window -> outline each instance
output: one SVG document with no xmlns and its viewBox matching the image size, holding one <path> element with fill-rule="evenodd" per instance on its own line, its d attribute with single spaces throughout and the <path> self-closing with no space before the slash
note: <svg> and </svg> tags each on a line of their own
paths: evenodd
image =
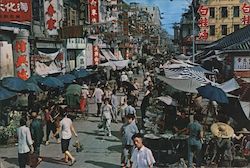
<svg viewBox="0 0 250 168">
<path fill-rule="evenodd" d="M 215 18 L 215 8 L 214 7 L 210 7 L 209 10 L 210 18 Z"/>
<path fill-rule="evenodd" d="M 234 31 L 236 31 L 240 29 L 240 25 L 238 24 L 236 25 L 234 25 Z"/>
<path fill-rule="evenodd" d="M 221 10 L 221 17 L 224 18 L 228 17 L 228 14 L 227 7 L 222 7 Z"/>
<path fill-rule="evenodd" d="M 212 25 L 209 27 L 210 35 L 213 36 L 215 35 L 215 25 Z"/>
<path fill-rule="evenodd" d="M 222 35 L 227 35 L 227 25 L 222 25 L 221 28 Z"/>
<path fill-rule="evenodd" d="M 234 6 L 233 9 L 233 17 L 239 17 L 239 6 Z"/>
</svg>

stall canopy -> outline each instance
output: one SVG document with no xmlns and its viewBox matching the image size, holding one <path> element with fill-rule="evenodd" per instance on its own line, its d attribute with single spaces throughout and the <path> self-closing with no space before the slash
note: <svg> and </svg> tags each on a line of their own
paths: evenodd
<svg viewBox="0 0 250 168">
<path fill-rule="evenodd" d="M 128 66 L 128 64 L 132 61 L 128 60 L 123 60 L 119 61 L 109 61 L 105 63 L 101 64 L 99 64 L 99 66 L 106 67 L 110 67 L 114 70 L 120 70 Z"/>
<path fill-rule="evenodd" d="M 116 58 L 115 55 L 108 49 L 101 49 L 101 52 L 104 57 L 109 61 L 110 60 L 118 60 L 117 56 Z"/>
</svg>

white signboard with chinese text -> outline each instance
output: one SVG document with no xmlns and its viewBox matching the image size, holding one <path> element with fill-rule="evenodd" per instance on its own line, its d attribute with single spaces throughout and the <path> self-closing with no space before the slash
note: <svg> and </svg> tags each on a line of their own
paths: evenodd
<svg viewBox="0 0 250 168">
<path fill-rule="evenodd" d="M 238 57 L 234 57 L 234 70 L 237 71 L 247 71 L 245 70 L 249 71 L 250 69 L 250 56 L 240 56 Z"/>
</svg>

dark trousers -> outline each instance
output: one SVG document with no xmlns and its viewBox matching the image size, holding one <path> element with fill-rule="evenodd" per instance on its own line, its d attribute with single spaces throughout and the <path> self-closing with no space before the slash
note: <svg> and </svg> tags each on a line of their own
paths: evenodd
<svg viewBox="0 0 250 168">
<path fill-rule="evenodd" d="M 48 122 L 46 124 L 46 141 L 50 140 L 49 139 L 49 136 L 51 131 L 54 133 L 56 133 L 56 127 L 54 123 Z M 57 139 L 59 139 L 59 135 L 58 134 L 54 137 Z"/>
<path fill-rule="evenodd" d="M 101 112 L 100 113 L 102 103 L 97 103 L 97 115 L 99 116 Z"/>
<path fill-rule="evenodd" d="M 25 168 L 27 163 L 28 163 L 28 154 L 30 153 L 18 153 L 18 159 L 19 167 L 21 168 Z"/>
<path fill-rule="evenodd" d="M 40 145 L 42 144 L 34 142 L 33 147 L 34 145 L 34 153 L 38 156 L 40 156 Z"/>
</svg>

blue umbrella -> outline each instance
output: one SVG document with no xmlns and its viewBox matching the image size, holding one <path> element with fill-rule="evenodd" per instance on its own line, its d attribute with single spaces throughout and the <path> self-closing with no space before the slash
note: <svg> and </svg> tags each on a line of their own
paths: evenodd
<svg viewBox="0 0 250 168">
<path fill-rule="evenodd" d="M 8 90 L 0 86 L 0 100 L 5 100 L 10 98 L 16 96 L 16 93 Z"/>
<path fill-rule="evenodd" d="M 69 84 L 73 82 L 74 79 L 75 81 L 76 77 L 74 75 L 70 74 L 66 74 L 64 75 L 55 77 L 64 83 L 67 84 Z"/>
<path fill-rule="evenodd" d="M 21 91 L 27 90 L 27 85 L 25 81 L 17 77 L 6 77 L 4 78 L 3 78 L 2 82 L 2 86 L 12 91 L 20 92 Z"/>
<path fill-rule="evenodd" d="M 27 81 L 28 83 L 32 83 L 39 84 L 37 83 L 43 79 L 44 78 L 38 75 L 34 75 L 30 77 Z"/>
<path fill-rule="evenodd" d="M 54 88 L 63 87 L 64 87 L 63 81 L 62 83 L 59 79 L 58 79 L 54 77 L 45 77 L 42 81 L 38 81 L 42 84 L 40 85 L 43 85 Z"/>
<path fill-rule="evenodd" d="M 80 70 L 75 70 L 71 73 L 77 78 L 83 78 L 89 76 L 91 73 L 84 69 L 78 69 Z"/>
<path fill-rule="evenodd" d="M 212 101 L 215 101 L 219 103 L 229 103 L 228 98 L 225 92 L 221 89 L 217 87 L 210 85 L 212 84 L 207 84 L 207 85 L 199 87 L 200 88 L 197 88 L 199 94 L 203 97 L 208 99 Z"/>
<path fill-rule="evenodd" d="M 31 83 L 27 82 L 27 90 L 31 92 L 38 92 L 36 93 L 41 92 L 42 92 L 42 91 L 38 85 L 34 83 Z"/>
</svg>

